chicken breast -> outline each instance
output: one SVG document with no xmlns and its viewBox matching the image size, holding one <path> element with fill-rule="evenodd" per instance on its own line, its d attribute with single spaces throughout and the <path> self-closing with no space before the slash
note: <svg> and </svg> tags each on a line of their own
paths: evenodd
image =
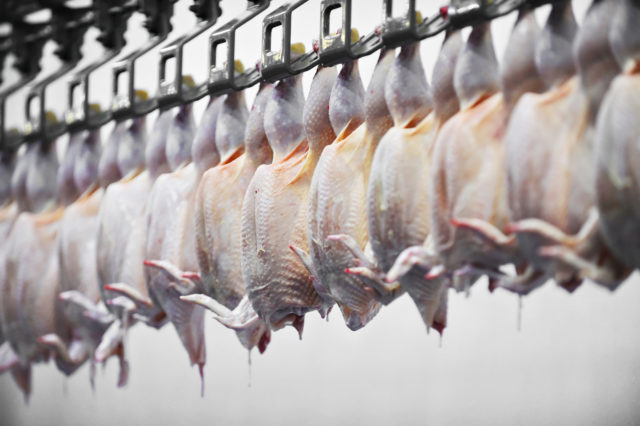
<svg viewBox="0 0 640 426">
<path fill-rule="evenodd" d="M 6 152 L 0 153 L 0 373 L 19 367 L 19 359 L 12 348 L 10 343 L 6 341 L 3 322 L 5 317 L 2 311 L 4 304 L 3 299 L 9 296 L 6 281 L 6 259 L 8 238 L 19 212 L 16 200 L 18 196 L 17 191 L 24 189 L 24 185 L 19 185 L 15 188 L 12 187 L 12 181 L 18 182 L 26 178 L 27 169 L 24 165 L 27 158 L 23 149 L 22 153 Z M 18 177 L 18 173 L 24 175 L 22 178 Z"/>
<path fill-rule="evenodd" d="M 640 232 L 640 217 L 638 207 L 640 203 L 640 178 L 636 165 L 640 159 L 640 124 L 637 119 L 640 115 L 640 34 L 634 28 L 640 18 L 640 7 L 632 1 L 623 0 L 617 10 L 609 32 L 609 40 L 617 61 L 625 72 L 613 81 L 601 107 L 598 117 L 595 143 L 597 163 L 596 178 L 596 193 L 602 234 L 609 248 L 630 268 L 640 268 L 640 248 L 636 237 Z"/>
<path fill-rule="evenodd" d="M 542 82 L 536 71 L 534 57 L 534 43 L 538 30 L 533 14 L 524 8 L 519 14 L 506 50 L 501 82 L 492 45 L 489 24 L 477 25 L 473 30 L 456 63 L 454 74 L 454 85 L 461 109 L 443 125 L 436 138 L 429 184 L 429 203 L 431 234 L 424 246 L 407 249 L 398 259 L 388 277 L 394 279 L 417 265 L 430 270 L 426 278 L 432 282 L 431 287 L 436 289 L 446 281 L 452 280 L 456 289 L 466 289 L 480 276 L 487 272 L 493 277 L 501 274 L 496 272 L 502 264 L 521 261 L 514 238 L 504 235 L 510 217 L 508 208 L 504 174 L 506 149 L 503 137 L 512 107 L 524 92 L 543 90 Z M 432 302 L 429 309 L 422 312 L 436 316 L 444 314 L 442 302 L 439 312 Z M 503 93 L 497 93 L 501 83 Z"/>
<path fill-rule="evenodd" d="M 145 279 L 149 294 L 155 305 L 161 308 L 174 326 L 189 356 L 191 364 L 198 364 L 201 372 L 206 358 L 204 340 L 204 310 L 200 307 L 180 300 L 180 296 L 194 292 L 194 288 L 180 286 L 181 281 L 176 282 L 164 269 L 156 267 L 157 261 L 165 261 L 182 270 L 193 271 L 198 269 L 195 246 L 195 194 L 200 178 L 195 165 L 191 161 L 191 151 L 195 130 L 195 125 L 190 105 L 181 106 L 177 114 L 173 117 L 166 144 L 166 156 L 172 171 L 159 176 L 151 189 L 146 210 L 145 263 Z"/>
<path fill-rule="evenodd" d="M 254 315 L 249 322 L 239 321 L 234 317 L 233 310 L 239 307 L 246 292 L 242 276 L 241 210 L 246 190 L 258 166 L 271 161 L 272 155 L 264 130 L 263 122 L 265 106 L 274 89 L 270 84 L 262 84 L 246 121 L 246 132 L 243 128 L 242 115 L 237 120 L 239 103 L 235 96 L 229 96 L 224 102 L 216 131 L 216 143 L 221 163 L 206 172 L 201 179 L 196 196 L 196 218 L 195 233 L 200 279 L 205 293 L 183 297 L 184 300 L 200 304 L 214 312 L 218 320 L 235 330 L 241 343 L 249 350 L 256 346 L 263 353 L 270 340 L 270 332 L 265 323 Z"/>
<path fill-rule="evenodd" d="M 308 251 L 306 230 L 308 198 L 312 175 L 322 149 L 336 138 L 329 120 L 329 98 L 335 77 L 335 71 L 331 68 L 319 67 L 314 77 L 305 107 L 300 76 L 291 77 L 278 82 L 266 106 L 264 123 L 265 131 L 274 154 L 273 164 L 258 167 L 246 193 L 242 211 L 242 258 L 243 278 L 247 291 L 248 299 L 256 313 L 274 330 L 290 324 L 302 333 L 305 313 L 318 309 L 324 315 L 329 307 L 321 299 L 314 288 L 310 274 L 299 259 L 289 247 L 293 246 Z"/>
<path fill-rule="evenodd" d="M 380 307 L 366 283 L 359 276 L 346 274 L 345 269 L 354 266 L 352 253 L 339 242 L 328 237 L 338 234 L 348 235 L 363 251 L 368 242 L 366 223 L 366 191 L 373 154 L 380 138 L 391 124 L 384 100 L 384 79 L 394 52 L 385 50 L 381 55 L 374 71 L 374 75 L 366 93 L 359 75 L 357 62 L 348 62 L 344 64 L 331 92 L 329 114 L 334 131 L 338 135 L 335 141 L 323 150 L 315 170 L 311 184 L 307 233 L 310 252 L 311 271 L 316 289 L 321 296 L 337 303 L 349 328 L 355 330 L 362 328 L 376 315 Z M 365 119 L 365 96 L 368 114 L 366 124 L 361 124 Z"/>
<path fill-rule="evenodd" d="M 7 240 L 5 266 L 6 273 L 2 300 L 2 324 L 5 336 L 19 360 L 19 365 L 12 366 L 12 374 L 27 398 L 30 393 L 31 382 L 30 363 L 48 360 L 50 351 L 38 341 L 39 337 L 54 331 L 54 322 L 56 306 L 56 295 L 59 290 L 58 263 L 56 241 L 59 224 L 63 209 L 57 207 L 56 198 L 57 193 L 56 180 L 58 163 L 54 141 L 47 143 L 35 143 L 29 149 L 24 179 L 24 202 L 34 210 L 21 212 L 12 227 Z M 17 176 L 18 181 L 24 177 Z"/>
<path fill-rule="evenodd" d="M 596 208 L 594 154 L 595 120 L 600 102 L 612 79 L 620 72 L 607 39 L 615 2 L 594 2 L 589 11 L 573 45 L 574 60 L 578 68 L 579 76 L 573 77 L 544 94 L 524 96 L 515 108 L 505 136 L 508 162 L 508 190 L 513 222 L 509 228 L 516 234 L 518 245 L 530 265 L 520 277 L 500 282 L 505 288 L 521 293 L 528 293 L 551 277 L 570 292 L 579 285 L 585 277 L 614 289 L 628 273 L 612 256 L 602 241 Z M 559 67 L 560 51 L 553 57 L 542 56 L 537 63 L 543 74 L 564 76 L 569 64 Z M 568 3 L 564 8 L 564 15 L 570 13 Z M 553 37 L 563 33 L 555 31 Z M 556 78 L 558 84 L 564 79 Z M 546 123 L 542 127 L 535 123 Z"/>
<path fill-rule="evenodd" d="M 164 111 L 159 116 L 147 141 L 145 116 L 123 123 L 118 123 L 105 147 L 106 154 L 112 156 L 110 143 L 117 144 L 117 174 L 123 178 L 112 183 L 105 189 L 99 209 L 96 248 L 96 259 L 99 291 L 103 302 L 116 319 L 105 333 L 94 355 L 96 361 L 103 362 L 112 355 L 117 355 L 122 366 L 118 382 L 121 386 L 127 383 L 128 370 L 123 341 L 127 328 L 136 320 L 141 320 L 153 327 L 160 327 L 166 323 L 166 314 L 150 300 L 145 283 L 143 262 L 145 258 L 145 209 L 153 181 L 162 171 L 168 168 L 164 152 L 167 130 L 172 118 L 171 111 Z M 103 172 L 114 168 L 100 164 L 101 182 L 108 182 L 112 179 Z"/>
<path fill-rule="evenodd" d="M 59 305 L 56 311 L 56 332 L 40 337 L 39 341 L 51 348 L 59 368 L 66 374 L 70 374 L 83 364 L 88 358 L 91 362 L 91 371 L 90 380 L 93 385 L 95 369 L 92 355 L 113 319 L 101 303 L 98 282 L 96 262 L 96 243 L 99 209 L 103 191 L 97 184 L 101 145 L 99 129 L 86 132 L 83 139 L 78 141 L 73 153 L 74 157 L 72 177 L 73 188 L 66 183 L 64 187 L 69 193 L 81 194 L 79 198 L 66 207 L 61 220 L 57 243 L 58 251 L 60 292 L 57 296 Z M 59 168 L 64 171 L 66 163 Z"/>
<path fill-rule="evenodd" d="M 391 269 L 397 258 L 408 247 L 425 243 L 430 233 L 429 201 L 430 197 L 429 183 L 435 138 L 444 122 L 457 111 L 458 105 L 453 86 L 453 72 L 462 43 L 459 32 L 447 34 L 434 70 L 434 92 L 437 96 L 437 109 L 432 113 L 432 99 L 422 66 L 417 44 L 405 46 L 396 59 L 387 79 L 385 92 L 388 106 L 394 119 L 394 127 L 382 138 L 374 159 L 368 195 L 369 225 L 372 236 L 372 248 L 381 267 L 391 273 L 385 278 L 389 282 L 398 281 L 401 286 L 413 299 L 426 326 L 436 328 L 441 333 L 446 324 L 446 280 L 425 280 L 427 270 L 416 266 L 399 273 Z M 392 285 L 382 289 L 382 296 L 391 300 L 400 293 Z"/>
</svg>

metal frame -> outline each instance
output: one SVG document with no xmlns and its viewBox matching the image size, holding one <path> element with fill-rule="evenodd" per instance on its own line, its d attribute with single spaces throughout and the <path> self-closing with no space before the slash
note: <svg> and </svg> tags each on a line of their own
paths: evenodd
<svg viewBox="0 0 640 426">
<path fill-rule="evenodd" d="M 292 12 L 309 0 L 298 0 L 298 1 L 280 6 L 264 18 L 262 32 L 262 48 L 260 72 L 263 79 L 269 81 L 274 81 L 309 70 L 319 63 L 319 58 L 317 52 L 313 49 L 294 59 L 291 58 L 291 40 Z M 279 26 L 282 27 L 282 36 L 280 42 L 280 50 L 274 50 L 272 34 L 274 28 Z"/>
<path fill-rule="evenodd" d="M 219 0 L 201 0 L 202 4 L 196 9 L 201 14 L 195 13 L 203 19 L 192 31 L 179 38 L 167 46 L 163 47 L 160 52 L 158 99 L 159 107 L 165 108 L 193 102 L 203 97 L 208 93 L 207 84 L 206 82 L 189 90 L 185 90 L 182 80 L 183 58 L 183 49 L 186 44 L 214 25 L 219 17 L 220 9 L 218 4 Z M 171 58 L 175 58 L 175 73 L 172 81 L 166 81 L 166 64 Z"/>
<path fill-rule="evenodd" d="M 147 14 L 148 18 L 145 25 L 152 36 L 143 46 L 115 64 L 112 69 L 112 76 L 113 98 L 111 109 L 113 119 L 120 120 L 145 115 L 153 111 L 159 106 L 156 98 L 150 98 L 146 100 L 135 101 L 135 61 L 166 40 L 171 29 L 169 19 L 173 12 L 173 3 L 177 0 L 162 0 L 146 1 L 140 0 L 143 13 Z M 125 73 L 129 75 L 125 94 L 119 95 L 119 77 Z"/>
<path fill-rule="evenodd" d="M 9 87 L 0 92 L 0 150 L 13 150 L 21 136 L 19 135 L 7 134 L 5 127 L 5 105 L 8 97 L 24 86 L 32 81 L 40 71 L 40 61 L 44 45 L 51 35 L 51 30 L 49 24 L 31 24 L 20 21 L 15 21 L 12 23 L 13 31 L 11 49 L 16 59 L 14 66 L 20 74 L 20 79 Z"/>
<path fill-rule="evenodd" d="M 96 24 L 105 26 L 104 40 L 99 39 L 109 50 L 96 62 L 77 73 L 69 83 L 69 110 L 66 115 L 66 123 L 47 124 L 45 118 L 45 92 L 48 85 L 70 71 L 79 59 L 79 36 L 89 24 L 77 11 L 69 12 L 67 8 L 58 6 L 57 29 L 52 24 L 36 30 L 22 28 L 20 22 L 14 22 L 16 34 L 12 49 L 22 50 L 17 66 L 23 76 L 19 82 L 0 93 L 0 149 L 14 149 L 21 141 L 37 139 L 50 140 L 69 130 L 98 127 L 113 119 L 119 120 L 145 115 L 157 108 L 166 108 L 192 102 L 209 94 L 215 96 L 247 88 L 261 81 L 274 81 L 303 72 L 319 64 L 330 66 L 367 55 L 382 47 L 395 48 L 433 36 L 444 30 L 458 29 L 502 16 L 522 7 L 535 8 L 558 0 L 455 0 L 421 22 L 417 22 L 415 0 L 409 0 L 407 10 L 400 16 L 392 16 L 393 0 L 384 0 L 382 25 L 356 42 L 351 39 L 352 0 L 322 0 L 320 12 L 320 35 L 317 47 L 292 59 L 291 48 L 292 13 L 308 0 L 296 0 L 275 9 L 263 19 L 260 65 L 241 74 L 235 73 L 235 31 L 269 7 L 270 0 L 249 0 L 245 11 L 215 30 L 209 37 L 210 66 L 208 81 L 192 89 L 183 88 L 183 46 L 215 24 L 220 14 L 219 0 L 196 0 L 191 9 L 202 21 L 194 29 L 163 48 L 159 55 L 159 83 L 157 96 L 143 101 L 135 99 L 135 61 L 167 39 L 171 27 L 169 21 L 175 0 L 96 0 Z M 92 112 L 89 107 L 89 76 L 96 69 L 114 58 L 123 46 L 106 35 L 118 33 L 113 29 L 126 27 L 126 20 L 135 7 L 147 16 L 146 26 L 152 36 L 144 45 L 112 66 L 113 100 L 110 110 L 99 113 Z M 60 69 L 39 81 L 29 91 L 25 108 L 27 122 L 25 135 L 9 136 L 4 132 L 4 103 L 9 95 L 33 79 L 39 70 L 38 64 L 43 44 L 49 36 L 55 38 L 62 47 L 57 54 L 66 62 Z M 342 24 L 339 33 L 331 34 L 329 15 L 339 9 L 342 14 Z M 227 47 L 226 64 L 216 64 L 216 49 L 225 42 Z M 166 64 L 172 57 L 177 61 L 173 81 L 166 81 Z M 129 78 L 125 94 L 119 94 L 119 77 L 127 72 Z M 84 97 L 81 107 L 73 105 L 73 93 L 81 87 Z M 280 26 L 283 30 L 278 50 L 272 36 L 273 29 Z M 39 110 L 37 120 L 31 116 L 30 104 L 37 101 Z M 22 10 L 31 12 L 36 2 L 28 0 Z M 121 14 L 111 25 L 105 13 Z M 0 48 L 4 53 L 7 49 L 5 41 Z M 29 45 L 29 55 L 25 54 L 24 45 Z"/>
<path fill-rule="evenodd" d="M 65 7 L 52 8 L 52 37 L 58 44 L 58 49 L 54 52 L 63 62 L 60 68 L 36 82 L 29 90 L 25 103 L 25 116 L 27 120 L 23 134 L 15 138 L 13 142 L 7 141 L 11 146 L 24 142 L 39 140 L 45 143 L 54 139 L 61 135 L 67 130 L 63 122 L 48 124 L 46 120 L 46 90 L 49 85 L 73 70 L 81 58 L 80 48 L 84 34 L 91 24 L 93 17 L 88 8 L 72 9 Z M 33 117 L 31 113 L 31 105 L 37 101 L 38 111 L 38 117 Z"/>
<path fill-rule="evenodd" d="M 251 69 L 240 75 L 236 76 L 235 69 L 235 34 L 237 29 L 268 8 L 270 0 L 248 0 L 247 7 L 243 13 L 232 19 L 224 25 L 212 33 L 209 39 L 210 69 L 208 83 L 208 90 L 210 94 L 222 94 L 244 89 L 253 85 L 260 81 L 260 72 L 256 69 Z M 227 49 L 227 57 L 226 64 L 218 65 L 216 61 L 216 52 L 218 47 L 226 43 Z"/>
</svg>

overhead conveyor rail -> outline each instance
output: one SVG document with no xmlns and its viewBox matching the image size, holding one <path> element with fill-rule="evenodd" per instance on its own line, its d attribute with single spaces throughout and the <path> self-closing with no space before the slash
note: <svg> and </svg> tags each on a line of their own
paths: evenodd
<svg viewBox="0 0 640 426">
<path fill-rule="evenodd" d="M 4 109 L 0 116 L 0 149 L 14 150 L 23 142 L 42 138 L 51 139 L 73 130 L 99 127 L 114 119 L 119 120 L 146 115 L 156 109 L 191 103 L 208 95 L 215 96 L 247 88 L 264 81 L 274 81 L 309 70 L 319 64 L 330 66 L 371 54 L 383 47 L 395 48 L 433 36 L 450 28 L 460 28 L 500 17 L 522 7 L 537 8 L 553 0 L 455 0 L 421 19 L 414 0 L 409 0 L 404 14 L 393 16 L 393 0 L 384 0 L 383 19 L 374 31 L 352 41 L 352 0 L 322 0 L 319 13 L 319 38 L 312 49 L 302 54 L 291 54 L 292 13 L 308 0 L 297 0 L 274 9 L 262 20 L 262 39 L 259 65 L 240 72 L 236 69 L 235 32 L 269 7 L 270 0 L 249 0 L 245 11 L 214 29 L 209 38 L 209 75 L 207 81 L 194 87 L 184 86 L 183 51 L 185 45 L 218 23 L 222 12 L 218 0 L 196 0 L 190 8 L 200 22 L 192 30 L 161 47 L 159 54 L 159 83 L 156 96 L 137 100 L 135 92 L 136 62 L 167 39 L 171 30 L 170 21 L 175 0 L 94 0 L 91 7 L 69 8 L 64 1 L 45 0 L 3 1 L 2 20 L 12 27 L 7 35 L 0 36 L 0 60 L 10 52 L 16 56 L 14 66 L 22 76 L 18 82 L 0 92 L 0 104 L 3 109 L 8 96 L 34 79 L 39 70 L 39 61 L 44 43 L 50 39 L 58 44 L 57 54 L 64 63 L 61 69 L 31 87 L 25 106 L 26 122 L 21 131 L 8 131 L 4 124 Z M 101 31 L 98 40 L 105 48 L 105 53 L 100 59 L 74 75 L 69 84 L 69 110 L 62 121 L 48 124 L 45 117 L 46 87 L 72 70 L 79 60 L 82 35 L 90 26 L 95 26 Z M 135 11 L 145 15 L 144 26 L 151 37 L 145 44 L 111 65 L 113 101 L 106 111 L 93 111 L 90 107 L 88 79 L 92 72 L 114 60 L 124 45 L 123 35 L 129 18 Z M 45 8 L 52 10 L 51 22 L 35 24 L 24 21 L 26 15 Z M 332 13 L 340 13 L 341 25 L 337 33 L 331 33 L 329 19 Z M 215 53 L 222 45 L 226 45 L 226 59 L 220 64 Z M 168 61 L 175 61 L 175 71 L 171 77 L 166 74 Z M 281 26 L 281 40 L 272 39 L 272 31 Z M 79 91 L 82 105 L 75 105 L 73 99 Z M 32 114 L 32 102 L 38 105 L 37 114 Z M 127 87 L 119 87 L 121 79 L 127 81 Z"/>
</svg>

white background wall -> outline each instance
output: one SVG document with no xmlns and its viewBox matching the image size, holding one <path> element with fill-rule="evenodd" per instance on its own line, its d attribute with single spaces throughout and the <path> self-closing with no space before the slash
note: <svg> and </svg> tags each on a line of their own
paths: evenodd
<svg viewBox="0 0 640 426">
<path fill-rule="evenodd" d="M 411 300 L 406 295 L 385 308 L 367 327 L 355 333 L 347 330 L 339 313 L 334 311 L 328 323 L 315 314 L 308 315 L 302 342 L 292 328 L 276 332 L 265 355 L 252 354 L 252 366 L 234 334 L 208 318 L 206 325 L 208 361 L 205 371 L 205 397 L 201 398 L 198 370 L 189 367 L 187 356 L 170 325 L 159 331 L 136 325 L 128 338 L 131 372 L 129 384 L 123 389 L 116 388 L 118 366 L 115 360 L 99 371 L 95 390 L 90 389 L 87 365 L 67 380 L 51 364 L 34 367 L 33 394 L 28 406 L 8 375 L 0 376 L 0 424 L 325 424 L 636 424 L 640 419 L 636 405 L 640 392 L 640 336 L 636 328 L 640 321 L 640 283 L 636 274 L 613 294 L 588 282 L 571 295 L 550 283 L 523 300 L 521 331 L 517 331 L 518 298 L 499 290 L 490 295 L 483 280 L 468 295 L 450 294 L 449 325 L 441 342 L 436 332 L 428 335 Z M 308 44 L 317 37 L 319 1 L 312 1 L 295 14 L 294 38 Z M 239 55 L 247 67 L 259 58 L 260 24 L 256 21 L 239 34 Z M 367 32 L 380 22 L 380 1 L 357 0 L 353 20 L 362 34 Z M 206 74 L 206 42 L 205 37 L 187 51 L 185 70 L 202 82 Z M 157 67 L 155 57 L 141 63 L 137 85 L 155 93 Z M 110 73 L 106 69 L 94 78 L 92 100 L 107 105 L 110 97 Z M 515 18 L 513 14 L 493 24 L 496 51 L 501 56 Z M 179 0 L 173 22 L 177 34 L 193 26 L 194 18 L 187 12 L 188 0 Z M 421 43 L 425 68 L 430 76 L 442 36 Z M 66 108 L 65 83 L 52 87 L 49 105 L 58 115 Z M 8 123 L 21 124 L 24 93 L 14 96 L 8 106 Z M 133 17 L 126 37 L 130 45 L 140 45 L 145 37 L 138 17 Z M 244 8 L 245 1 L 223 0 L 223 22 Z M 91 31 L 83 48 L 87 60 L 98 58 L 100 50 Z M 370 77 L 375 57 L 361 59 L 361 74 L 366 83 Z M 52 45 L 48 45 L 43 63 L 45 72 L 54 69 L 57 61 L 51 57 Z M 588 1 L 574 0 L 578 21 L 582 20 Z M 429 15 L 440 3 L 420 2 L 423 15 Z M 543 23 L 549 9 L 538 10 L 539 23 Z M 205 104 L 201 100 L 195 109 L 199 118 Z M 7 80 L 12 82 L 16 74 L 4 71 Z M 307 90 L 313 73 L 306 73 L 305 82 Z M 248 90 L 248 100 L 252 101 L 256 89 Z M 106 126 L 102 135 L 105 140 L 111 128 Z"/>
</svg>

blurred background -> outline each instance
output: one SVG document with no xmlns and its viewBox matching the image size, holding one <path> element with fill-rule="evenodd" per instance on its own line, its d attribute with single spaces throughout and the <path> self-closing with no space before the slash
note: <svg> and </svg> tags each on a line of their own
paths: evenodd
<svg viewBox="0 0 640 426">
<path fill-rule="evenodd" d="M 172 325 L 157 331 L 138 323 L 130 332 L 127 341 L 131 376 L 126 388 L 116 388 L 118 365 L 114 359 L 98 371 L 95 389 L 90 386 L 88 364 L 70 378 L 63 377 L 52 363 L 36 365 L 33 372 L 33 392 L 27 405 L 9 375 L 0 376 L 0 423 L 8 425 L 101 424 L 248 424 L 279 425 L 384 424 L 493 425 L 530 424 L 632 425 L 640 423 L 640 335 L 634 327 L 640 323 L 640 281 L 636 274 L 613 293 L 587 282 L 572 295 L 550 283 L 522 300 L 520 312 L 518 297 L 500 290 L 490 295 L 485 280 L 478 282 L 467 295 L 450 293 L 448 325 L 442 338 L 435 332 L 427 334 L 416 308 L 406 295 L 384 308 L 370 324 L 356 333 L 347 329 L 337 309 L 326 322 L 315 313 L 307 315 L 302 342 L 292 327 L 275 333 L 265 354 L 249 354 L 238 344 L 235 334 L 208 317 L 206 322 L 207 356 L 204 397 L 200 397 L 200 380 L 197 369 L 191 366 Z M 253 66 L 260 56 L 261 18 L 283 2 L 274 0 L 270 9 L 237 31 L 237 54 L 247 68 Z M 319 0 L 312 0 L 293 13 L 293 40 L 304 42 L 307 47 L 319 34 Z M 205 81 L 208 71 L 207 32 L 185 48 L 184 72 L 192 75 L 197 82 Z M 362 35 L 371 32 L 382 20 L 382 0 L 354 0 L 353 23 Z M 157 53 L 150 53 L 139 62 L 135 85 L 154 95 L 158 73 Z M 93 75 L 90 100 L 108 108 L 111 97 L 111 71 L 108 65 Z M 195 25 L 195 16 L 188 11 L 189 0 L 179 0 L 174 9 L 172 37 L 186 32 Z M 502 57 L 516 14 L 494 21 L 492 29 L 497 56 Z M 20 127 L 24 121 L 23 105 L 26 89 L 11 97 L 7 105 L 7 127 Z M 66 79 L 49 87 L 47 107 L 61 117 L 66 108 Z M 129 19 L 125 54 L 147 40 L 140 14 Z M 421 42 L 422 61 L 429 78 L 443 38 L 443 34 Z M 86 32 L 81 66 L 99 58 L 103 49 L 95 39 L 97 30 Z M 222 0 L 223 13 L 216 28 L 246 8 L 245 0 Z M 56 45 L 49 41 L 42 62 L 44 74 L 56 68 L 59 63 L 52 53 Z M 377 55 L 360 59 L 360 70 L 365 86 L 369 80 Z M 441 3 L 431 0 L 417 2 L 424 17 L 433 14 Z M 581 22 L 590 0 L 573 0 L 576 19 Z M 4 67 L 5 85 L 17 80 L 17 74 Z M 195 103 L 196 118 L 200 117 L 208 101 L 204 99 Z M 542 26 L 550 7 L 542 7 L 535 13 Z M 247 89 L 247 101 L 252 103 L 257 87 Z M 305 88 L 308 92 L 313 70 L 304 75 Z M 107 140 L 112 124 L 102 128 L 102 140 Z"/>
</svg>

